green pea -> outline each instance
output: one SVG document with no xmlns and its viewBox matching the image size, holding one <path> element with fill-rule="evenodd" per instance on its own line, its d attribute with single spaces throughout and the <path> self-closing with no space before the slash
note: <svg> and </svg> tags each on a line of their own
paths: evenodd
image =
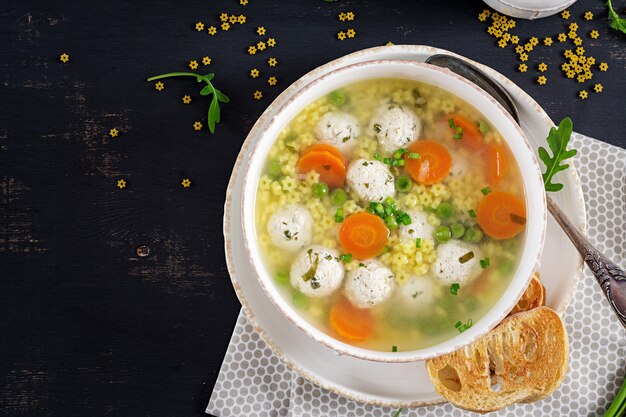
<svg viewBox="0 0 626 417">
<path fill-rule="evenodd" d="M 482 239 L 483 235 L 482 231 L 478 228 L 474 226 L 472 226 L 466 230 L 464 235 L 463 236 L 462 240 L 466 242 L 475 243 L 479 243 Z"/>
<path fill-rule="evenodd" d="M 300 309 L 304 309 L 308 307 L 310 302 L 309 298 L 302 293 L 300 292 L 294 292 L 293 296 L 292 297 L 292 303 L 296 308 Z"/>
<path fill-rule="evenodd" d="M 410 191 L 412 187 L 412 181 L 408 176 L 404 175 L 401 175 L 396 178 L 395 183 L 396 188 L 399 192 L 406 193 Z"/>
<path fill-rule="evenodd" d="M 437 241 L 441 243 L 443 243 L 449 241 L 451 237 L 451 232 L 450 228 L 444 225 L 440 225 L 435 229 L 434 236 Z"/>
<path fill-rule="evenodd" d="M 285 271 L 278 271 L 275 278 L 278 283 L 284 285 L 284 284 L 288 284 L 290 281 L 290 279 L 289 272 Z"/>
<path fill-rule="evenodd" d="M 393 214 L 390 215 L 389 215 L 385 218 L 385 222 L 388 228 L 391 229 L 396 229 L 398 226 L 397 220 Z"/>
<path fill-rule="evenodd" d="M 437 208 L 436 210 L 436 214 L 442 219 L 447 219 L 451 218 L 454 214 L 454 212 L 455 212 L 453 207 L 450 203 L 446 202 L 442 202 Z"/>
<path fill-rule="evenodd" d="M 275 180 L 279 179 L 282 175 L 282 166 L 279 162 L 275 160 L 272 160 L 268 162 L 266 169 L 268 176 L 274 180 Z"/>
<path fill-rule="evenodd" d="M 513 261 L 512 261 L 508 259 L 504 259 L 499 262 L 499 267 L 498 269 L 504 274 L 508 274 L 512 273 L 515 265 L 514 265 Z"/>
<path fill-rule="evenodd" d="M 465 228 L 462 224 L 458 223 L 455 223 L 450 226 L 452 238 L 459 239 L 463 236 L 465 232 Z"/>
<path fill-rule="evenodd" d="M 330 200 L 333 205 L 339 207 L 343 205 L 347 199 L 346 193 L 343 189 L 339 188 L 336 189 L 332 191 L 330 195 Z"/>
<path fill-rule="evenodd" d="M 329 191 L 328 185 L 323 182 L 319 182 L 321 183 L 317 183 L 313 184 L 312 188 L 312 192 L 314 196 L 318 198 L 322 198 L 327 195 L 328 195 Z"/>
<path fill-rule="evenodd" d="M 341 107 L 342 106 L 346 103 L 347 99 L 346 95 L 340 90 L 336 90 L 332 92 L 331 92 L 328 97 L 330 102 L 337 107 Z"/>
</svg>

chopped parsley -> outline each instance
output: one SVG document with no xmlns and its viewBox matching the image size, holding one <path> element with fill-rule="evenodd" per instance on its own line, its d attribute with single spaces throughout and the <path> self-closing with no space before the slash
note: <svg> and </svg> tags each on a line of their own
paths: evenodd
<svg viewBox="0 0 626 417">
<path fill-rule="evenodd" d="M 415 241 L 416 248 L 420 248 L 421 246 L 421 241 L 422 239 L 420 238 L 416 238 L 416 243 Z"/>
<path fill-rule="evenodd" d="M 348 253 L 349 254 L 343 254 L 339 256 L 339 260 L 340 260 L 345 263 L 347 263 L 351 262 L 353 255 Z"/>
<path fill-rule="evenodd" d="M 474 218 L 478 216 L 477 215 L 476 212 L 472 209 L 468 211 L 468 212 L 470 216 L 470 217 Z"/>
<path fill-rule="evenodd" d="M 484 258 L 486 259 L 482 259 L 479 261 L 482 268 L 485 269 L 489 266 L 490 266 L 490 261 L 489 257 Z"/>
<path fill-rule="evenodd" d="M 454 131 L 454 136 L 453 136 L 455 140 L 461 140 L 463 136 L 463 129 L 455 124 L 454 120 L 451 118 L 447 120 L 449 125 Z"/>
<path fill-rule="evenodd" d="M 486 187 L 482 189 L 481 190 L 482 194 L 484 195 L 488 195 L 491 191 L 490 187 Z"/>
<path fill-rule="evenodd" d="M 392 348 L 392 352 L 397 352 L 398 350 L 398 349 L 396 345 L 393 345 Z"/>
<path fill-rule="evenodd" d="M 473 319 L 469 319 L 466 323 L 463 323 L 460 321 L 455 324 L 455 328 L 461 333 L 469 329 L 473 325 L 472 320 Z"/>
<path fill-rule="evenodd" d="M 458 283 L 453 283 L 450 287 L 449 291 L 451 294 L 456 296 L 458 293 L 459 288 L 460 290 L 460 284 Z"/>
</svg>

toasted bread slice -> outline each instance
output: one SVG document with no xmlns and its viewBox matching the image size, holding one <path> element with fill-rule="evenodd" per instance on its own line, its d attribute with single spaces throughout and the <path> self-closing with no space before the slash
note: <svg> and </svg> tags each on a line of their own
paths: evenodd
<svg viewBox="0 0 626 417">
<path fill-rule="evenodd" d="M 568 366 L 569 346 L 565 328 L 558 314 L 547 307 L 539 307 L 532 310 L 516 314 L 507 318 L 493 330 L 485 336 L 466 347 L 453 353 L 429 360 L 426 364 L 429 376 L 437 391 L 452 404 L 463 409 L 484 413 L 498 410 L 515 403 L 535 401 L 552 393 L 563 382 Z"/>
<path fill-rule="evenodd" d="M 539 273 L 536 272 L 533 276 L 526 290 L 521 298 L 508 315 L 511 315 L 545 305 L 545 288 L 542 284 L 539 278 Z"/>
</svg>

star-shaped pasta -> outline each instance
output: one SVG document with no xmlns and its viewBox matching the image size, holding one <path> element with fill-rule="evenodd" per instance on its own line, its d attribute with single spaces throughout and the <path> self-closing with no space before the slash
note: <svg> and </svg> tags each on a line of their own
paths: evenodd
<svg viewBox="0 0 626 417">
<path fill-rule="evenodd" d="M 346 38 L 346 33 L 342 31 L 341 31 L 337 33 L 337 38 L 342 41 Z"/>
<path fill-rule="evenodd" d="M 191 185 L 191 180 L 187 178 L 186 178 L 181 181 L 181 185 L 185 188 L 189 188 Z"/>
<path fill-rule="evenodd" d="M 389 46 L 393 46 L 394 44 L 393 42 L 389 41 L 384 45 Z"/>
<path fill-rule="evenodd" d="M 498 42 L 498 46 L 501 48 L 505 48 L 507 45 L 507 41 L 503 39 L 500 39 Z"/>
<path fill-rule="evenodd" d="M 524 46 L 525 51 L 529 52 L 533 50 L 534 48 L 534 46 L 530 43 L 526 43 Z"/>
<path fill-rule="evenodd" d="M 248 4 L 248 0 L 239 0 L 240 5 L 245 6 Z"/>
<path fill-rule="evenodd" d="M 266 34 L 266 30 L 265 27 L 258 27 L 256 31 L 259 36 L 262 36 Z"/>
<path fill-rule="evenodd" d="M 519 37 L 517 35 L 513 35 L 510 40 L 512 44 L 513 44 L 517 45 L 519 42 Z"/>
<path fill-rule="evenodd" d="M 263 93 L 261 91 L 257 90 L 253 93 L 253 95 L 254 99 L 259 100 L 263 97 Z"/>
<path fill-rule="evenodd" d="M 547 70 L 548 66 L 543 62 L 538 65 L 538 70 L 541 72 L 545 72 Z"/>
<path fill-rule="evenodd" d="M 184 104 L 190 104 L 192 99 L 191 100 L 191 96 L 187 95 L 186 95 L 182 97 L 182 100 Z"/>
<path fill-rule="evenodd" d="M 558 34 L 558 41 L 561 42 L 565 42 L 567 39 L 567 35 L 565 33 L 562 33 Z"/>
<path fill-rule="evenodd" d="M 250 71 L 250 76 L 253 78 L 257 78 L 260 74 L 259 70 L 255 68 Z"/>
<path fill-rule="evenodd" d="M 576 32 L 577 31 L 569 31 L 567 35 L 569 39 L 576 39 L 578 36 Z"/>
<path fill-rule="evenodd" d="M 352 12 L 347 12 L 346 15 L 346 20 L 349 21 L 353 21 L 355 18 L 355 14 Z"/>
<path fill-rule="evenodd" d="M 565 10 L 561 12 L 561 17 L 564 19 L 569 19 L 570 15 L 570 12 L 567 10 Z"/>
<path fill-rule="evenodd" d="M 528 68 L 526 64 L 523 63 L 518 66 L 518 68 L 519 72 L 523 72 L 522 73 L 526 72 Z"/>
<path fill-rule="evenodd" d="M 277 59 L 272 57 L 273 58 L 269 58 L 267 62 L 270 67 L 275 67 L 277 64 Z"/>
<path fill-rule="evenodd" d="M 228 31 L 230 28 L 230 24 L 227 22 L 223 22 L 220 26 L 223 31 Z"/>
<path fill-rule="evenodd" d="M 70 57 L 67 53 L 64 53 L 59 56 L 59 60 L 63 63 L 67 63 L 69 61 Z"/>
<path fill-rule="evenodd" d="M 342 12 L 338 14 L 338 19 L 341 21 L 346 21 L 346 13 Z"/>
<path fill-rule="evenodd" d="M 210 57 L 206 56 L 202 58 L 202 62 L 204 66 L 210 65 L 212 60 L 211 59 Z"/>
<path fill-rule="evenodd" d="M 525 53 L 523 53 L 519 55 L 519 59 L 523 62 L 529 61 L 528 60 L 528 55 Z"/>
<path fill-rule="evenodd" d="M 193 125 L 194 130 L 199 131 L 202 129 L 203 125 L 200 121 L 195 121 Z"/>
<path fill-rule="evenodd" d="M 237 18 L 237 23 L 241 24 L 245 24 L 246 22 L 246 16 L 244 15 L 239 15 Z"/>
<path fill-rule="evenodd" d="M 229 18 L 228 14 L 224 13 L 221 13 L 219 17 L 220 21 L 225 22 L 229 21 L 228 20 L 228 16 Z"/>
<path fill-rule="evenodd" d="M 585 11 L 584 18 L 585 20 L 589 21 L 593 19 L 593 13 L 591 11 L 587 11 L 586 13 Z"/>
<path fill-rule="evenodd" d="M 578 37 L 574 39 L 573 42 L 576 46 L 581 46 L 583 42 L 581 38 Z"/>
<path fill-rule="evenodd" d="M 228 18 L 228 22 L 231 24 L 234 24 L 238 22 L 238 16 L 234 15 L 230 15 Z"/>
<path fill-rule="evenodd" d="M 195 60 L 191 60 L 193 61 L 190 61 L 188 65 L 190 69 L 194 69 L 194 70 L 198 68 L 198 62 Z"/>
<path fill-rule="evenodd" d="M 266 45 L 265 42 L 261 41 L 256 44 L 257 50 L 262 51 L 266 49 Z"/>
<path fill-rule="evenodd" d="M 562 63 L 564 64 L 561 64 L 561 70 L 566 72 L 570 70 L 570 65 L 566 63 Z"/>
<path fill-rule="evenodd" d="M 159 91 L 161 91 L 165 88 L 165 84 L 162 82 L 159 81 L 155 83 L 155 89 Z"/>
<path fill-rule="evenodd" d="M 544 38 L 543 42 L 545 46 L 551 46 L 553 43 L 553 39 L 551 37 L 548 37 Z"/>
<path fill-rule="evenodd" d="M 195 29 L 198 31 L 203 31 L 205 26 L 202 22 L 197 22 L 195 25 Z"/>
<path fill-rule="evenodd" d="M 566 72 L 566 76 L 571 79 L 575 77 L 575 72 L 572 70 L 570 70 Z"/>
<path fill-rule="evenodd" d="M 577 80 L 579 83 L 583 83 L 586 79 L 585 75 L 581 74 L 577 76 Z"/>
<path fill-rule="evenodd" d="M 585 51 L 586 50 L 582 47 L 578 47 L 577 49 L 576 47 L 576 54 L 580 56 L 584 55 Z"/>
<path fill-rule="evenodd" d="M 540 85 L 545 85 L 547 81 L 547 78 L 544 76 L 539 76 L 537 79 L 537 83 Z"/>
<path fill-rule="evenodd" d="M 587 62 L 590 66 L 595 64 L 595 62 L 596 62 L 594 57 L 588 57 L 587 60 Z"/>
<path fill-rule="evenodd" d="M 356 31 L 353 29 L 348 29 L 346 32 L 347 37 L 350 38 L 354 38 L 356 34 Z"/>
<path fill-rule="evenodd" d="M 603 87 L 602 84 L 599 83 L 594 85 L 594 91 L 597 93 L 599 93 L 603 91 Z"/>
<path fill-rule="evenodd" d="M 588 92 L 585 90 L 581 90 L 578 95 L 579 95 L 580 98 L 584 100 L 585 98 L 586 100 L 588 96 Z"/>
<path fill-rule="evenodd" d="M 266 42 L 267 46 L 270 47 L 274 47 L 276 44 L 276 40 L 273 38 L 268 38 L 268 40 Z"/>
<path fill-rule="evenodd" d="M 604 71 L 603 72 L 608 70 L 608 64 L 605 62 L 603 62 L 599 64 L 599 67 L 600 71 Z"/>
<path fill-rule="evenodd" d="M 272 76 L 268 78 L 268 84 L 271 86 L 275 86 L 277 83 L 277 78 L 274 76 Z"/>
<path fill-rule="evenodd" d="M 111 130 L 110 128 L 109 135 L 112 137 L 117 137 L 119 134 L 119 132 L 117 128 L 112 128 Z"/>
<path fill-rule="evenodd" d="M 117 181 L 117 185 L 116 185 L 119 189 L 123 189 L 126 188 L 127 184 L 125 180 L 123 179 L 121 179 Z"/>
<path fill-rule="evenodd" d="M 516 53 L 520 54 L 524 53 L 524 47 L 521 45 L 517 45 L 515 49 Z"/>
<path fill-rule="evenodd" d="M 208 34 L 212 35 L 212 36 L 216 34 L 217 32 L 217 28 L 214 26 L 209 26 L 207 30 Z"/>
<path fill-rule="evenodd" d="M 600 38 L 599 37 L 599 32 L 596 30 L 592 30 L 589 34 L 590 37 L 594 39 Z"/>
<path fill-rule="evenodd" d="M 248 51 L 249 54 L 252 55 L 256 54 L 257 50 L 258 49 L 254 46 L 249 46 L 247 51 Z"/>
<path fill-rule="evenodd" d="M 539 42 L 538 38 L 534 37 L 531 37 L 528 42 L 533 46 L 537 46 Z"/>
</svg>

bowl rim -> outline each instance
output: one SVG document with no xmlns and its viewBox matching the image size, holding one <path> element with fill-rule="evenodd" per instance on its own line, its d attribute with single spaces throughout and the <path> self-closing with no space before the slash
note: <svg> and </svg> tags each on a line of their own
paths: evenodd
<svg viewBox="0 0 626 417">
<path fill-rule="evenodd" d="M 470 81 L 446 69 L 420 62 L 398 59 L 375 59 L 352 64 L 335 69 L 309 82 L 278 108 L 268 122 L 259 139 L 249 151 L 249 159 L 245 167 L 241 213 L 242 219 L 243 243 L 258 282 L 267 297 L 286 319 L 312 339 L 327 346 L 339 354 L 372 361 L 392 363 L 421 361 L 453 352 L 473 342 L 491 330 L 504 319 L 523 294 L 534 272 L 539 264 L 545 238 L 547 218 L 546 200 L 538 160 L 522 129 L 496 100 Z M 468 331 L 426 348 L 399 352 L 389 352 L 366 349 L 351 345 L 333 337 L 318 329 L 301 316 L 279 292 L 260 257 L 258 243 L 256 239 L 256 222 L 253 210 L 251 216 L 247 216 L 248 207 L 255 208 L 257 186 L 260 175 L 252 176 L 252 165 L 263 166 L 262 162 L 254 163 L 260 159 L 264 161 L 277 135 L 304 107 L 328 92 L 315 94 L 313 98 L 302 99 L 309 91 L 330 79 L 355 71 L 370 67 L 375 68 L 386 65 L 392 67 L 412 67 L 416 70 L 430 72 L 433 76 L 447 78 L 452 84 L 456 83 L 478 94 L 474 99 L 482 102 L 503 117 L 499 123 L 501 128 L 505 123 L 516 132 L 516 139 L 521 139 L 518 146 L 523 150 L 535 175 L 522 175 L 529 223 L 535 225 L 535 239 L 531 248 L 533 256 L 527 255 L 530 233 L 527 227 L 524 249 L 518 269 L 502 296 Z M 358 77 L 358 81 L 381 78 L 401 78 L 419 80 L 419 76 L 370 76 Z M 298 111 L 280 123 L 284 113 L 294 106 L 294 102 L 299 103 Z M 502 306 L 506 295 L 515 290 L 514 297 Z M 529 193 L 534 189 L 539 191 L 533 191 L 535 204 L 529 204 Z M 530 189 L 534 177 L 542 187 Z M 469 98 L 459 95 L 461 99 L 478 108 Z M 264 144 L 269 141 L 266 152 L 259 156 Z M 540 211 L 531 217 L 531 208 L 536 208 Z M 519 155 L 515 155 L 516 162 L 522 166 Z M 517 147 L 504 138 L 510 148 Z M 340 85 L 349 84 L 357 80 L 352 79 Z M 522 269 L 526 271 L 524 278 L 520 278 Z M 458 94 L 444 87 L 438 86 L 454 94 Z M 485 326 L 487 316 L 493 316 Z M 489 109 L 482 108 L 483 115 Z M 276 130 L 272 136 L 267 133 Z M 335 86 L 328 91 L 339 88 Z"/>
</svg>

